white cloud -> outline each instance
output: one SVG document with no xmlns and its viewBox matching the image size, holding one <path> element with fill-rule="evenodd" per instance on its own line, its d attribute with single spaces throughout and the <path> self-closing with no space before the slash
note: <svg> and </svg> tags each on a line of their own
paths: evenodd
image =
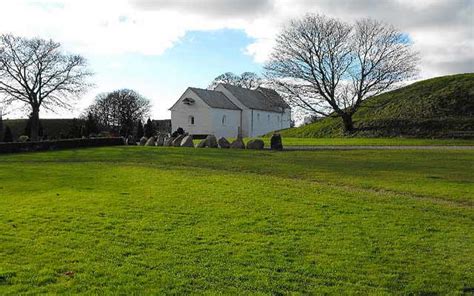
<svg viewBox="0 0 474 296">
<path fill-rule="evenodd" d="M 361 0 L 357 1 L 349 0 L 276 0 L 273 13 L 265 16 L 256 21 L 263 25 L 245 27 L 246 33 L 258 40 L 247 47 L 247 53 L 252 55 L 258 63 L 265 61 L 269 56 L 276 35 L 286 21 L 291 18 L 298 17 L 306 13 L 322 13 L 346 21 L 351 22 L 361 18 L 371 17 L 394 25 L 410 35 L 416 49 L 421 53 L 421 77 L 424 78 L 448 74 L 474 71 L 474 9 L 474 0 L 426 0 L 422 1 L 402 0 Z"/>
<path fill-rule="evenodd" d="M 456 67 L 451 66 L 445 67 L 437 66 L 441 60 L 448 64 L 462 61 L 465 65 L 473 62 L 469 51 L 473 51 L 474 26 L 472 18 L 474 14 L 473 0 L 427 0 L 423 1 L 401 0 L 341 0 L 337 1 L 323 0 L 244 0 L 240 1 L 222 0 L 204 0 L 200 1 L 184 0 L 80 0 L 3 0 L 1 9 L 7 12 L 0 19 L 0 31 L 29 36 L 51 37 L 62 42 L 67 48 L 81 52 L 98 54 L 139 53 L 150 55 L 158 55 L 174 45 L 189 30 L 212 30 L 224 28 L 242 29 L 256 41 L 247 47 L 246 53 L 254 57 L 257 62 L 265 62 L 273 46 L 274 38 L 284 23 L 289 19 L 309 12 L 324 13 L 349 21 L 362 17 L 374 17 L 394 24 L 409 33 L 424 58 L 422 68 L 435 75 L 456 71 Z"/>
<path fill-rule="evenodd" d="M 256 0 L 175 0 L 2 0 L 2 16 L 0 20 L 0 33 L 12 33 L 24 36 L 37 36 L 51 38 L 61 42 L 68 50 L 88 55 L 113 55 L 125 53 L 137 53 L 149 55 L 160 55 L 166 50 L 172 48 L 188 31 L 213 30 L 225 28 L 240 29 L 256 40 L 246 48 L 245 52 L 253 57 L 256 62 L 262 63 L 266 61 L 273 47 L 275 36 L 289 19 L 300 16 L 308 12 L 325 14 L 349 21 L 364 17 L 371 17 L 392 23 L 408 33 L 421 53 L 422 59 L 421 63 L 422 77 L 427 77 L 459 72 L 474 71 L 474 22 L 474 0 L 426 0 L 422 1 L 404 0 Z M 160 93 L 149 89 L 150 94 Z M 120 68 L 118 63 L 113 66 Z"/>
<path fill-rule="evenodd" d="M 137 8 L 143 10 L 163 11 L 164 10 L 180 11 L 180 13 L 206 15 L 215 18 L 224 18 L 242 16 L 246 18 L 253 16 L 266 14 L 272 10 L 274 2 L 270 0 L 241 0 L 237 1 L 233 0 L 201 0 L 197 1 L 183 0 L 131 0 L 132 5 Z"/>
</svg>

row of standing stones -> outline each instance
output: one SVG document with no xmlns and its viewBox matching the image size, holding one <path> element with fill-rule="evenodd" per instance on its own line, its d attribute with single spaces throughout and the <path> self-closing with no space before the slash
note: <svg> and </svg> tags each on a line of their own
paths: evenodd
<svg viewBox="0 0 474 296">
<path fill-rule="evenodd" d="M 230 143 L 226 138 L 222 137 L 218 139 L 213 135 L 209 135 L 204 139 L 200 141 L 196 146 L 194 144 L 192 135 L 184 134 L 174 137 L 167 135 L 161 135 L 161 134 L 155 137 L 153 136 L 149 138 L 142 137 L 137 145 L 144 146 L 154 146 L 177 147 L 188 147 L 205 148 L 242 149 L 263 150 L 265 145 L 263 140 L 259 139 L 251 139 L 245 144 L 242 138 L 240 137 Z M 280 134 L 275 133 L 271 138 L 271 150 L 283 150 L 282 140 Z M 127 145 L 135 145 L 137 144 L 132 137 L 126 140 Z"/>
</svg>

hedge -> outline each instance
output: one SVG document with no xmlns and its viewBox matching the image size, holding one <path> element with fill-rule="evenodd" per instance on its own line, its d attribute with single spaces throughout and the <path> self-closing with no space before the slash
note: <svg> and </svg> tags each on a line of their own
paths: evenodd
<svg viewBox="0 0 474 296">
<path fill-rule="evenodd" d="M 22 152 L 45 151 L 49 150 L 70 149 L 88 147 L 116 146 L 124 145 L 124 139 L 120 137 L 116 138 L 98 138 L 76 139 L 55 140 L 49 141 L 33 142 L 17 143 L 19 142 L 11 143 L 0 143 L 0 153 L 15 153 Z"/>
</svg>

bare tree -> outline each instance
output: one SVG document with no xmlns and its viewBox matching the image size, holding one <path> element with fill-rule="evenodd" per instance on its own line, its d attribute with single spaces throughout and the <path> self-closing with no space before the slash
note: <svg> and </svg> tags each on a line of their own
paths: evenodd
<svg viewBox="0 0 474 296">
<path fill-rule="evenodd" d="M 238 86 L 249 89 L 255 89 L 262 85 L 262 79 L 256 74 L 252 72 L 245 72 L 240 75 L 237 75 L 231 72 L 227 72 L 216 77 L 209 86 L 208 89 L 213 89 L 220 83 L 233 85 Z"/>
<path fill-rule="evenodd" d="M 240 75 L 239 87 L 240 86 L 249 89 L 255 89 L 262 85 L 262 79 L 256 74 L 252 72 L 245 72 Z"/>
<path fill-rule="evenodd" d="M 99 94 L 96 98 L 94 103 L 86 110 L 85 114 L 92 114 L 97 121 L 102 130 L 119 133 L 123 136 L 128 136 L 132 134 L 135 126 L 138 121 L 142 121 L 149 116 L 151 106 L 150 101 L 135 91 L 127 89 L 122 89 L 107 93 Z"/>
<path fill-rule="evenodd" d="M 16 102 L 23 103 L 31 108 L 32 140 L 38 140 L 39 122 L 39 116 L 40 106 L 52 111 L 58 108 L 71 108 L 70 100 L 76 98 L 90 86 L 87 82 L 87 78 L 92 75 L 87 69 L 86 60 L 82 56 L 63 53 L 60 44 L 51 40 L 37 39 L 30 39 L 8 35 L 0 35 L 0 100 L 8 106 Z"/>
<path fill-rule="evenodd" d="M 271 80 L 279 92 L 283 94 L 291 105 L 309 113 L 324 116 L 335 115 L 342 118 L 346 132 L 351 132 L 354 128 L 352 117 L 364 99 L 392 89 L 397 83 L 416 76 L 418 58 L 417 53 L 413 51 L 408 36 L 390 25 L 370 19 L 362 19 L 353 24 L 349 24 L 336 19 L 318 15 L 310 14 L 301 19 L 292 21 L 277 37 L 277 44 L 271 56 L 270 60 L 265 66 L 267 78 Z"/>
</svg>

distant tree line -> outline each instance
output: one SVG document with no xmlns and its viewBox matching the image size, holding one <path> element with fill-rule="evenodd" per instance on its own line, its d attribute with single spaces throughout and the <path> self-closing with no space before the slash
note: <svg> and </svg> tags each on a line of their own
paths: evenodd
<svg viewBox="0 0 474 296">
<path fill-rule="evenodd" d="M 245 72 L 240 75 L 237 75 L 231 72 L 227 72 L 220 75 L 215 78 L 207 88 L 213 90 L 220 83 L 224 84 L 228 84 L 236 86 L 239 86 L 243 88 L 251 89 L 255 89 L 263 84 L 262 78 L 255 73 L 251 72 Z"/>
</svg>

